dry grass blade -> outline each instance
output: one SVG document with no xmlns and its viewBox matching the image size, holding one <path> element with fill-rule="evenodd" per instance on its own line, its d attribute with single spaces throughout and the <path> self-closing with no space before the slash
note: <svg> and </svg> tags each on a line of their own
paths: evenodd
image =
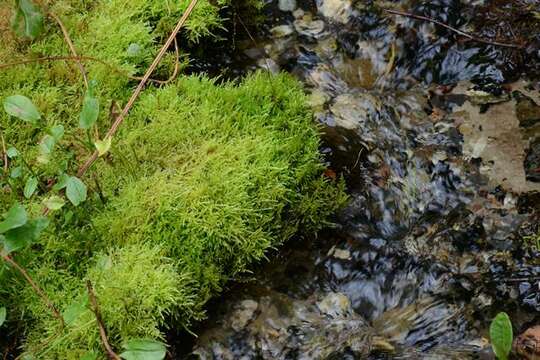
<svg viewBox="0 0 540 360">
<path fill-rule="evenodd" d="M 5 140 L 2 132 L 0 130 L 0 136 L 2 144 L 2 150 L 4 165 L 4 172 L 3 176 L 7 176 L 8 169 L 9 167 L 9 162 L 6 147 Z"/>
</svg>

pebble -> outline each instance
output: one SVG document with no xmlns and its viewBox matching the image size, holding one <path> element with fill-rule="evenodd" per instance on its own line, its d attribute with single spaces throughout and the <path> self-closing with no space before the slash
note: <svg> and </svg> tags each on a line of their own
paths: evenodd
<svg viewBox="0 0 540 360">
<path fill-rule="evenodd" d="M 258 303 L 256 301 L 247 299 L 243 301 L 239 304 L 238 309 L 232 314 L 231 319 L 231 326 L 235 331 L 239 331 L 243 329 L 247 324 L 253 318 L 258 307 Z"/>
<path fill-rule="evenodd" d="M 347 296 L 341 293 L 332 293 L 327 294 L 321 301 L 317 303 L 317 306 L 322 313 L 334 317 L 343 316 L 351 311 L 351 305 L 350 301 Z"/>
<path fill-rule="evenodd" d="M 291 26 L 287 25 L 280 25 L 275 27 L 270 30 L 272 34 L 275 38 L 279 38 L 286 37 L 290 35 L 294 32 L 294 30 Z"/>
<path fill-rule="evenodd" d="M 333 21 L 340 23 L 347 23 L 352 13 L 352 4 L 350 0 L 318 0 L 317 5 L 319 13 L 325 17 Z"/>
<path fill-rule="evenodd" d="M 297 5 L 296 2 L 296 0 L 279 0 L 278 4 L 278 8 L 282 11 L 290 11 L 290 12 L 294 11 Z"/>
</svg>

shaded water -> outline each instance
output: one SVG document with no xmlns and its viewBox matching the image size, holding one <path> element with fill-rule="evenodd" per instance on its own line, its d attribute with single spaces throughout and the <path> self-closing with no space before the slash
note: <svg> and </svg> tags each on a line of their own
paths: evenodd
<svg viewBox="0 0 540 360">
<path fill-rule="evenodd" d="M 247 67 L 289 71 L 305 83 L 317 121 L 324 126 L 324 152 L 328 160 L 327 177 L 345 177 L 351 198 L 349 206 L 336 218 L 336 227 L 312 239 L 297 239 L 255 274 L 254 281 L 235 286 L 224 298 L 220 298 L 208 321 L 201 326 L 192 356 L 208 359 L 453 359 L 492 358 L 487 341 L 487 326 L 496 311 L 510 312 L 517 334 L 540 321 L 540 263 L 536 246 L 523 243 L 522 237 L 537 233 L 540 110 L 539 58 L 540 22 L 533 14 L 540 9 L 537 1 L 368 1 L 326 0 L 308 1 L 278 0 L 268 5 L 268 31 L 260 40 L 245 42 L 242 57 L 251 59 Z M 430 23 L 386 14 L 382 8 L 399 9 L 430 17 L 484 37 L 523 46 L 520 50 L 476 43 Z"/>
</svg>

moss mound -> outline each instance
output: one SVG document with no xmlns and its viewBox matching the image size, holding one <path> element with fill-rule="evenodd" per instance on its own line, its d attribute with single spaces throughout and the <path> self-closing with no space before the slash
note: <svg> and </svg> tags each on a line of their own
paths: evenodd
<svg viewBox="0 0 540 360">
<path fill-rule="evenodd" d="M 346 201 L 340 185 L 323 180 L 318 138 L 301 87 L 288 76 L 257 73 L 239 83 L 218 84 L 204 77 L 183 77 L 164 87 L 149 87 L 144 91 L 115 139 L 111 151 L 99 161 L 84 181 L 89 185 L 89 199 L 78 207 L 67 205 L 51 215 L 51 224 L 33 246 L 15 253 L 14 257 L 44 290 L 61 312 L 67 326 L 63 328 L 28 283 L 9 266 L 0 267 L 0 304 L 8 308 L 8 322 L 1 328 L 20 340 L 26 353 L 40 359 L 76 359 L 92 355 L 103 356 L 97 323 L 89 305 L 86 281 L 92 281 L 110 342 L 117 351 L 129 339 L 144 338 L 163 340 L 167 326 L 185 326 L 202 317 L 205 302 L 220 291 L 225 282 L 248 270 L 250 265 L 299 231 L 315 231 L 324 226 L 329 215 Z M 10 167 L 29 165 L 42 185 L 30 199 L 23 200 L 24 176 L 9 179 L 0 195 L 0 208 L 5 211 L 15 201 L 23 202 L 32 216 L 42 212 L 42 201 L 52 193 L 47 181 L 61 173 L 73 174 L 90 152 L 84 140 L 93 135 L 76 127 L 84 90 L 75 68 L 59 62 L 39 62 L 0 72 L 0 98 L 21 93 L 32 99 L 44 116 L 39 128 L 1 113 L 5 143 L 18 149 L 21 156 L 13 159 Z M 144 69 L 171 24 L 188 1 L 92 1 L 56 1 L 50 8 L 65 19 L 79 53 L 105 59 L 133 75 Z M 58 29 L 49 28 L 44 36 L 30 43 L 5 36 L 0 53 L 2 61 L 67 54 Z M 98 62 L 87 66 L 90 78 L 99 80 L 99 97 L 104 109 L 126 99 L 136 82 Z M 219 0 L 217 5 L 202 1 L 185 34 L 194 42 L 220 25 L 219 8 L 228 4 Z M 38 143 L 52 126 L 62 124 L 66 134 L 56 146 L 52 160 L 45 164 L 37 161 Z M 111 122 L 107 111 L 102 111 L 94 131 L 103 134 Z M 136 41 L 142 52 L 135 57 L 127 51 Z M 165 62 L 163 73 L 169 72 L 172 62 Z M 10 5 L 0 6 L 4 14 Z"/>
</svg>

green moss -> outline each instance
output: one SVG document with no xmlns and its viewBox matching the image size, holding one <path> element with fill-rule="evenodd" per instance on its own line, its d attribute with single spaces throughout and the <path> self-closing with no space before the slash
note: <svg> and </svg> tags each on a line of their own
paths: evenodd
<svg viewBox="0 0 540 360">
<path fill-rule="evenodd" d="M 217 295 L 226 281 L 233 279 L 297 232 L 313 232 L 327 225 L 328 216 L 346 201 L 341 185 L 323 180 L 317 128 L 313 125 L 303 92 L 298 83 L 288 76 L 256 73 L 239 83 L 218 84 L 204 77 L 182 77 L 166 87 L 147 87 L 115 138 L 111 152 L 97 163 L 92 172 L 99 181 L 103 193 L 99 195 L 90 175 L 84 180 L 90 187 L 89 199 L 80 207 L 67 206 L 61 211 L 53 214 L 51 226 L 33 247 L 16 254 L 16 259 L 42 287 L 63 314 L 68 324 L 64 329 L 22 277 L 5 267 L 0 267 L 0 302 L 9 309 L 8 331 L 23 327 L 19 332 L 25 351 L 41 359 L 77 359 L 89 351 L 101 352 L 97 324 L 88 306 L 86 280 L 92 280 L 111 343 L 116 350 L 127 339 L 142 337 L 163 339 L 163 331 L 169 326 L 186 326 L 204 316 L 204 305 L 210 297 Z M 79 74 L 73 64 L 47 62 L 21 66 L 0 72 L 0 99 L 16 93 L 28 96 L 40 109 L 44 122 L 36 127 L 0 113 L 4 136 L 8 146 L 16 146 L 44 182 L 62 172 L 73 173 L 90 152 L 85 142 L 88 134 L 77 128 L 80 105 L 84 92 Z M 63 18 L 80 54 L 104 59 L 132 74 L 143 72 L 173 23 L 187 4 L 188 0 L 158 1 L 64 1 L 51 4 L 52 9 Z M 124 103 L 135 83 L 99 63 L 86 64 L 90 79 L 98 79 L 102 110 L 96 129 L 102 135 L 111 123 L 108 110 L 113 100 Z M 3 62 L 36 56 L 64 55 L 68 53 L 58 29 L 49 24 L 47 34 L 31 44 L 7 37 L 1 39 L 0 56 Z M 218 12 L 229 3 L 201 1 L 189 24 L 187 36 L 194 42 L 223 24 Z M 55 124 L 63 124 L 67 133 L 55 150 L 54 161 L 45 165 L 36 162 L 37 145 L 48 129 Z M 22 184 L 14 180 L 10 190 L 0 193 L 0 210 L 4 210 L 14 201 L 21 198 Z M 47 193 L 41 191 L 24 203 L 32 215 L 41 213 L 41 202 Z M 126 50 L 136 42 L 142 51 L 134 55 Z M 22 159 L 14 159 L 11 166 L 22 165 Z"/>
</svg>

